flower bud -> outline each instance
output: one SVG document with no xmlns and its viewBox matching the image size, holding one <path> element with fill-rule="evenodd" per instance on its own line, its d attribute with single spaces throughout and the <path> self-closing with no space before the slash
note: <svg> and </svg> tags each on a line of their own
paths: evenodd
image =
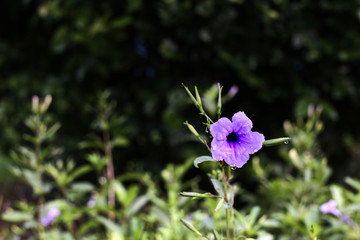
<svg viewBox="0 0 360 240">
<path fill-rule="evenodd" d="M 188 87 L 183 84 L 182 84 L 184 87 L 189 96 L 196 107 L 201 111 L 202 111 L 202 107 L 201 102 L 200 96 L 198 97 L 198 95 L 197 89 L 195 86 L 195 91 L 197 94 L 197 98 L 198 98 L 200 99 L 200 102 L 195 98 L 188 88 Z"/>
<path fill-rule="evenodd" d="M 35 94 L 32 98 L 32 111 L 35 113 L 39 111 L 39 97 L 36 95 Z"/>
<path fill-rule="evenodd" d="M 52 96 L 50 95 L 46 95 L 44 100 L 40 105 L 40 113 L 45 113 L 48 109 L 52 101 Z"/>
<path fill-rule="evenodd" d="M 194 127 L 186 121 L 185 123 L 184 121 L 184 123 L 193 134 L 198 138 L 200 138 L 200 136 Z"/>
</svg>

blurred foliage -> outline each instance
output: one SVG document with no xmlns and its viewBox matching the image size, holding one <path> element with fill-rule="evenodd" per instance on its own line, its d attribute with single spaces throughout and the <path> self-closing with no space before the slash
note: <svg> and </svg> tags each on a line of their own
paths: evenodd
<svg viewBox="0 0 360 240">
<path fill-rule="evenodd" d="M 218 179 L 224 172 L 213 170 L 214 162 L 201 163 L 208 169 L 213 169 L 210 181 L 213 186 L 212 193 L 196 195 L 191 191 L 199 191 L 200 169 L 195 170 L 197 174 L 188 176 L 193 165 L 194 157 L 187 158 L 182 164 L 168 163 L 157 177 L 152 175 L 149 170 L 130 171 L 108 175 L 109 162 L 117 162 L 112 157 L 117 148 L 128 148 L 126 133 L 113 133 L 125 120 L 113 112 L 115 105 L 107 90 L 98 95 L 93 124 L 93 134 L 90 140 L 80 141 L 75 154 L 62 154 L 70 150 L 58 144 L 57 135 L 60 130 L 60 125 L 49 111 L 52 98 L 48 95 L 43 99 L 33 96 L 31 113 L 24 119 L 25 125 L 22 144 L 11 151 L 8 167 L 13 176 L 24 181 L 21 190 L 24 194 L 9 202 L 9 194 L 2 195 L 0 203 L 3 210 L 0 215 L 0 237 L 6 239 L 57 239 L 61 240 L 94 239 L 167 239 L 171 240 L 184 239 L 224 239 L 227 217 L 224 210 L 228 204 L 212 196 L 225 194 L 222 184 Z M 237 170 L 249 180 L 239 182 L 237 176 L 229 180 L 234 186 L 228 189 L 228 196 L 238 195 L 234 200 L 236 204 L 232 217 L 231 228 L 237 239 L 280 240 L 295 239 L 344 239 L 355 240 L 359 237 L 360 182 L 357 178 L 345 177 L 346 185 L 329 183 L 330 168 L 317 140 L 324 126 L 320 118 L 322 107 L 309 105 L 306 118 L 298 118 L 294 124 L 287 120 L 284 124 L 285 133 L 291 137 L 292 141 L 282 146 L 280 153 L 282 162 L 270 161 L 266 155 L 259 154 L 251 159 L 252 165 L 247 165 L 250 172 L 244 171 L 246 167 Z M 337 202 L 341 216 L 320 213 L 320 205 L 332 198 Z M 59 215 L 52 218 L 49 224 L 44 224 L 43 220 L 51 209 L 58 209 Z M 89 161 L 82 164 L 75 164 L 79 155 Z M 253 189 L 248 190 L 248 183 L 253 184 Z M 84 180 L 84 174 L 89 174 L 88 180 Z M 193 198 L 204 198 L 195 202 Z"/>
<path fill-rule="evenodd" d="M 239 89 L 230 106 L 224 109 L 224 116 L 239 110 L 251 112 L 251 118 L 262 132 L 268 137 L 281 135 L 283 119 L 305 116 L 309 103 L 323 106 L 324 118 L 327 128 L 320 137 L 320 142 L 332 166 L 344 168 L 334 174 L 340 179 L 348 170 L 354 175 L 359 172 L 358 136 L 360 128 L 354 115 L 359 106 L 358 61 L 360 57 L 359 22 L 359 7 L 356 1 L 337 2 L 300 0 L 296 1 L 280 0 L 270 0 L 258 2 L 242 0 L 213 1 L 169 0 L 145 1 L 141 0 L 113 1 L 18 0 L 0 2 L 2 22 L 0 29 L 0 118 L 2 139 L 0 149 L 4 155 L 21 141 L 16 131 L 23 128 L 22 121 L 27 114 L 22 104 L 34 94 L 44 95 L 51 94 L 56 100 L 51 109 L 63 126 L 57 140 L 71 148 L 88 133 L 92 114 L 88 109 L 88 105 L 94 105 L 99 91 L 110 88 L 118 104 L 114 110 L 128 119 L 126 131 L 130 146 L 120 152 L 125 159 L 132 159 L 158 174 L 169 159 L 178 163 L 182 161 L 181 157 L 189 157 L 192 150 L 181 144 L 187 139 L 181 132 L 182 119 L 190 119 L 183 100 L 186 96 L 182 91 L 180 83 L 196 84 L 203 93 L 211 83 L 220 82 L 226 86 L 237 85 Z M 124 161 L 122 169 L 133 168 L 132 164 Z M 183 153 L 174 157 L 173 153 L 181 148 Z M 116 134 L 124 129 L 114 129 Z"/>
</svg>

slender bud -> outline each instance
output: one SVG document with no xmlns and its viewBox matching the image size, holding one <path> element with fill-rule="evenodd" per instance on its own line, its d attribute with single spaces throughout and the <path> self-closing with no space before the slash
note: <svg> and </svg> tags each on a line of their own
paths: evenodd
<svg viewBox="0 0 360 240">
<path fill-rule="evenodd" d="M 196 107 L 201 111 L 202 111 L 201 101 L 200 104 L 198 101 L 193 95 L 188 88 L 188 87 L 183 84 L 182 84 L 184 87 L 186 91 Z M 196 86 L 195 88 L 196 89 L 195 91 L 197 92 Z"/>
<path fill-rule="evenodd" d="M 308 111 L 308 116 L 313 116 L 314 112 L 315 112 L 315 108 L 314 104 L 309 104 L 308 106 L 307 113 Z"/>
<path fill-rule="evenodd" d="M 199 198 L 208 198 L 211 197 L 209 198 L 217 197 L 209 193 L 205 193 L 189 192 L 180 192 L 179 195 L 184 197 Z"/>
<path fill-rule="evenodd" d="M 36 113 L 39 111 L 39 97 L 36 95 L 35 94 L 32 98 L 32 110 L 35 114 Z"/>
<path fill-rule="evenodd" d="M 46 95 L 44 100 L 40 105 L 40 111 L 41 113 L 45 113 L 48 109 L 52 101 L 52 96 L 50 95 Z"/>
<path fill-rule="evenodd" d="M 201 98 L 198 91 L 197 86 L 193 87 L 195 88 L 195 91 L 196 99 L 200 106 L 202 106 L 202 103 Z"/>
<path fill-rule="evenodd" d="M 199 139 L 200 139 L 200 136 L 196 130 L 192 125 L 187 122 L 189 121 L 184 122 L 184 123 L 193 134 Z"/>
<path fill-rule="evenodd" d="M 218 85 L 219 89 L 218 94 L 218 98 L 217 109 L 218 117 L 220 117 L 221 113 L 222 105 L 221 94 L 223 86 L 220 85 L 220 82 Z"/>
</svg>

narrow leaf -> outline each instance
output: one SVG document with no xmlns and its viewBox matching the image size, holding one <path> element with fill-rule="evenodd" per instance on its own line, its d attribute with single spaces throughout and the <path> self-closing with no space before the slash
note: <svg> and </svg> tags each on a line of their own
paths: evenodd
<svg viewBox="0 0 360 240">
<path fill-rule="evenodd" d="M 267 140 L 263 142 L 263 146 L 269 147 L 267 146 L 273 146 L 281 144 L 288 144 L 291 139 L 290 137 L 282 137 L 280 138 L 279 138 Z"/>
<path fill-rule="evenodd" d="M 201 156 L 197 158 L 194 160 L 194 166 L 197 168 L 199 168 L 198 165 L 203 162 L 208 161 L 218 161 L 214 159 L 210 156 Z"/>
<path fill-rule="evenodd" d="M 189 192 L 180 192 L 179 195 L 185 197 L 201 198 L 206 198 L 217 197 L 215 196 L 210 193 L 205 193 Z"/>
<path fill-rule="evenodd" d="M 346 177 L 345 180 L 346 183 L 350 185 L 350 186 L 354 188 L 358 191 L 360 191 L 360 181 L 358 181 L 352 178 L 348 177 Z"/>
<path fill-rule="evenodd" d="M 99 222 L 109 230 L 110 230 L 114 232 L 118 232 L 116 233 L 122 234 L 122 230 L 119 225 L 118 225 L 112 221 L 101 216 L 95 216 L 96 220 Z"/>
<path fill-rule="evenodd" d="M 89 172 L 90 170 L 91 172 L 91 167 L 89 165 L 85 165 L 83 166 L 82 166 L 78 168 L 69 175 L 68 178 L 67 183 L 70 183 L 75 179 Z"/>
<path fill-rule="evenodd" d="M 260 212 L 260 207 L 256 206 L 252 208 L 248 219 L 249 224 L 251 227 L 255 224 L 256 220 L 257 219 Z"/>
<path fill-rule="evenodd" d="M 128 215 L 130 216 L 136 213 L 147 203 L 149 199 L 146 195 L 143 195 L 141 196 L 136 199 L 135 200 L 130 207 L 128 211 Z"/>
<path fill-rule="evenodd" d="M 190 230 L 197 234 L 197 235 L 202 237 L 203 235 L 189 222 L 185 220 L 180 218 L 180 221 Z"/>
<path fill-rule="evenodd" d="M 222 205 L 224 201 L 224 198 L 222 198 L 218 203 L 214 211 L 217 212 L 219 210 Z"/>
</svg>

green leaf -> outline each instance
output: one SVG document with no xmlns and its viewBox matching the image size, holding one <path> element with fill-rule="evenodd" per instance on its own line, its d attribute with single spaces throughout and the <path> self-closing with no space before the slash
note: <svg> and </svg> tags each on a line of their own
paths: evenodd
<svg viewBox="0 0 360 240">
<path fill-rule="evenodd" d="M 217 212 L 220 208 L 224 202 L 225 199 L 223 198 L 221 199 L 220 200 L 217 205 L 214 211 L 215 212 Z"/>
<path fill-rule="evenodd" d="M 180 192 L 179 195 L 185 197 L 200 198 L 208 198 L 217 197 L 215 196 L 210 193 L 205 193 L 189 192 Z"/>
<path fill-rule="evenodd" d="M 216 179 L 214 178 L 210 178 L 211 181 L 214 187 L 214 188 L 218 194 L 222 197 L 224 197 L 225 196 L 224 191 L 224 187 L 222 183 Z"/>
<path fill-rule="evenodd" d="M 86 165 L 82 166 L 78 168 L 68 176 L 68 181 L 66 182 L 70 183 L 75 179 L 84 174 L 89 172 L 90 170 L 91 172 L 91 167 L 89 165 Z"/>
<path fill-rule="evenodd" d="M 282 138 L 277 138 L 264 141 L 263 144 L 264 147 L 273 146 L 281 144 L 288 144 L 291 139 L 290 137 L 280 137 Z"/>
<path fill-rule="evenodd" d="M 127 197 L 127 192 L 125 188 L 122 183 L 118 182 L 119 181 L 114 181 L 112 184 L 112 186 L 115 192 L 117 198 L 119 202 L 123 204 L 123 201 L 124 203 Z"/>
<path fill-rule="evenodd" d="M 203 235 L 189 222 L 185 220 L 180 218 L 180 221 L 190 230 L 197 234 L 197 235 L 202 237 Z"/>
<path fill-rule="evenodd" d="M 133 202 L 130 207 L 127 213 L 130 216 L 136 213 L 147 203 L 149 199 L 146 195 L 143 195 L 141 196 L 136 199 Z"/>
<path fill-rule="evenodd" d="M 61 125 L 58 123 L 56 123 L 48 129 L 47 134 L 48 137 L 51 138 L 53 137 L 60 127 Z"/>
<path fill-rule="evenodd" d="M 115 148 L 116 145 L 116 147 L 127 146 L 129 144 L 129 140 L 127 138 L 120 136 L 116 137 L 116 138 L 112 140 L 112 144 Z"/>
<path fill-rule="evenodd" d="M 218 161 L 214 159 L 210 156 L 199 156 L 201 157 L 197 157 L 194 161 L 194 166 L 197 168 L 199 168 L 198 165 L 203 162 L 208 161 Z"/>
<path fill-rule="evenodd" d="M 125 208 L 129 207 L 134 200 L 135 202 L 135 200 L 138 195 L 140 189 L 138 185 L 132 185 L 128 187 L 127 186 L 127 190 L 126 197 L 122 203 L 123 204 Z"/>
<path fill-rule="evenodd" d="M 96 220 L 105 226 L 107 229 L 117 233 L 121 235 L 122 235 L 122 230 L 119 225 L 116 224 L 112 221 L 101 216 L 95 216 Z"/>
<path fill-rule="evenodd" d="M 25 212 L 10 210 L 8 210 L 2 214 L 2 218 L 4 221 L 13 222 L 24 222 L 32 220 L 33 218 L 32 214 Z"/>
<path fill-rule="evenodd" d="M 86 182 L 79 182 L 72 184 L 70 188 L 71 191 L 81 192 L 85 193 L 90 192 L 94 190 L 94 185 L 90 184 L 92 183 Z"/>
<path fill-rule="evenodd" d="M 249 225 L 252 227 L 255 223 L 260 211 L 260 207 L 256 206 L 251 209 L 248 221 Z"/>
<path fill-rule="evenodd" d="M 344 205 L 344 200 L 342 192 L 342 188 L 336 185 L 332 185 L 330 188 L 330 190 L 332 194 L 333 198 L 337 203 L 340 208 L 342 208 Z"/>
<path fill-rule="evenodd" d="M 360 181 L 358 181 L 352 178 L 348 177 L 346 177 L 345 180 L 346 183 L 350 185 L 350 186 L 354 188 L 358 191 L 360 192 Z"/>
</svg>

